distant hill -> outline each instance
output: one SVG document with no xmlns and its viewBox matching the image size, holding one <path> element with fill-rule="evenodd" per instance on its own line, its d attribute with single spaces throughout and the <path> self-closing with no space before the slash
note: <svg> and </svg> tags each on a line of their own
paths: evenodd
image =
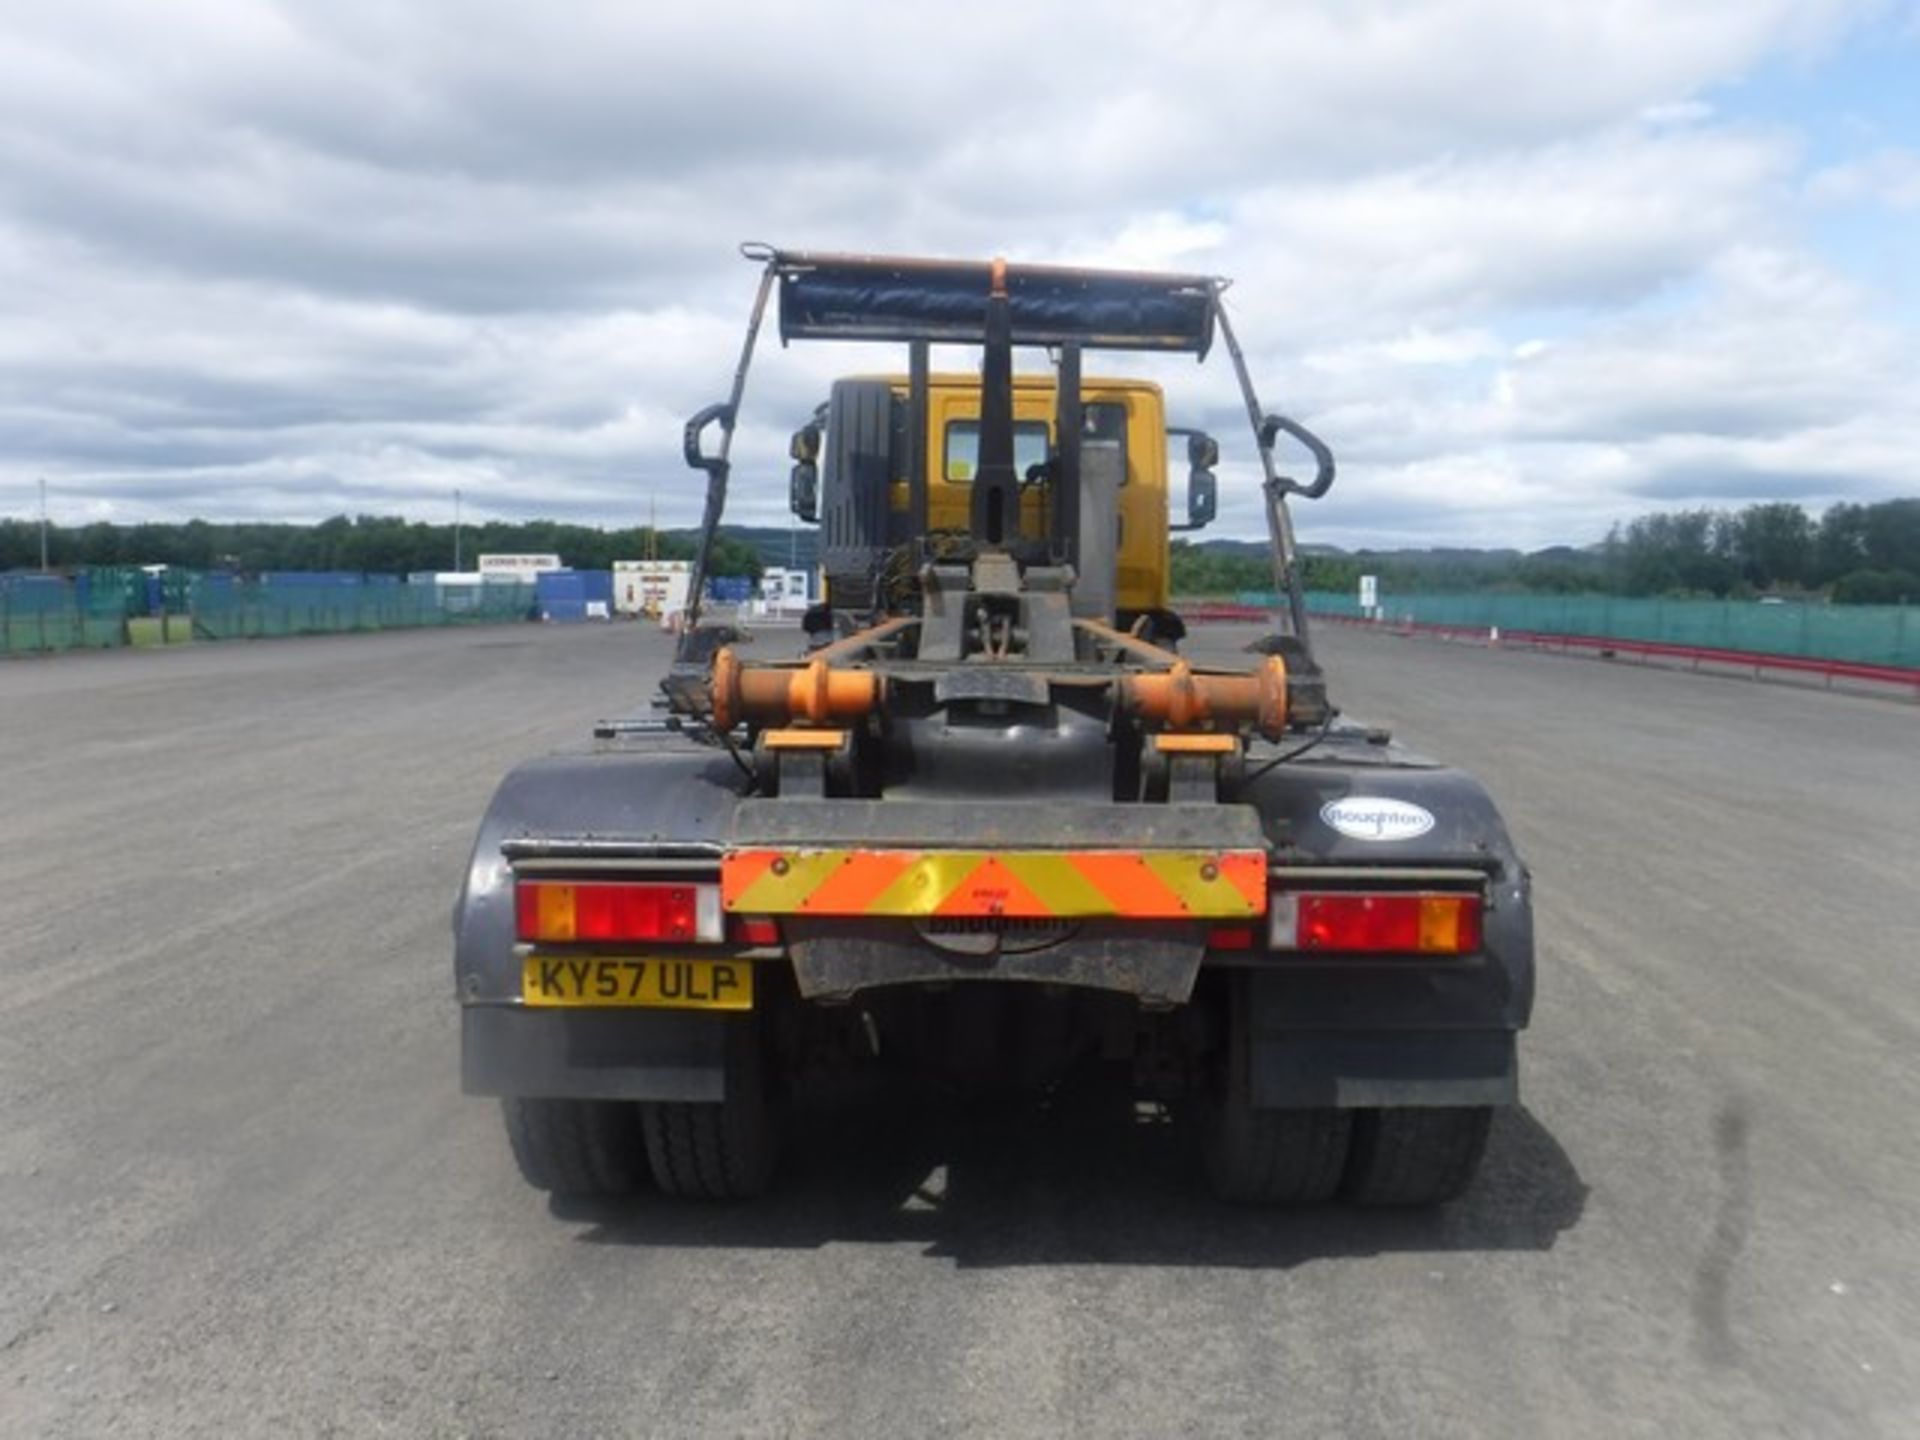
<svg viewBox="0 0 1920 1440">
<path fill-rule="evenodd" d="M 1920 596 L 1920 495 L 1869 504 L 1838 502 L 1817 517 L 1791 502 L 1755 504 L 1738 511 L 1694 510 L 1650 513 L 1613 527 L 1604 543 L 1580 547 L 1561 545 L 1531 551 L 1455 547 L 1347 551 L 1331 545 L 1302 545 L 1302 579 L 1308 587 L 1351 593 L 1364 575 L 1375 575 L 1389 591 L 1598 592 L 1642 596 L 1826 596 L 1836 603 L 1905 604 Z M 33 519 L 0 516 L 0 573 L 40 568 L 43 532 L 52 570 L 155 565 L 243 574 L 310 570 L 399 575 L 441 571 L 483 553 L 558 554 L 566 565 L 592 570 L 650 553 L 683 560 L 693 553 L 694 532 L 684 529 L 653 536 L 641 528 L 610 529 L 545 519 L 471 522 L 459 530 L 397 515 L 339 515 L 314 523 L 203 520 L 44 527 Z M 1265 545 L 1255 539 L 1211 538 L 1173 543 L 1172 584 L 1176 595 L 1231 594 L 1272 584 Z M 816 565 L 819 533 L 814 526 L 724 526 L 712 556 L 715 575 L 750 575 L 762 568 Z"/>
<path fill-rule="evenodd" d="M 1302 557 L 1358 561 L 1376 559 L 1391 566 L 1399 573 L 1477 571 L 1510 572 L 1525 562 L 1598 570 L 1602 560 L 1601 547 L 1554 546 L 1530 553 L 1511 548 L 1479 549 L 1460 547 L 1349 551 L 1338 546 L 1310 543 L 1299 546 Z M 808 524 L 794 527 L 722 525 L 721 535 L 753 548 L 765 566 L 811 568 L 817 564 L 819 528 Z M 1265 562 L 1268 549 L 1266 540 L 1214 538 L 1188 542 L 1193 550 L 1209 556 L 1241 558 Z M 661 531 L 663 537 L 693 542 L 699 533 L 695 529 Z"/>
<path fill-rule="evenodd" d="M 722 536 L 753 548 L 765 567 L 812 569 L 817 563 L 819 528 L 809 525 L 797 525 L 791 531 L 783 527 L 722 525 L 719 532 Z M 691 543 L 699 537 L 697 528 L 678 531 L 662 530 L 663 538 L 681 538 Z"/>
</svg>

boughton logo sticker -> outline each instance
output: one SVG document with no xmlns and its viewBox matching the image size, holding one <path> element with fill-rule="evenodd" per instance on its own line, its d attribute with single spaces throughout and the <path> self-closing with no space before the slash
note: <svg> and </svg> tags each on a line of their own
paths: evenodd
<svg viewBox="0 0 1920 1440">
<path fill-rule="evenodd" d="M 1354 796 L 1325 803 L 1319 813 L 1322 822 L 1348 838 L 1373 842 L 1399 841 L 1424 835 L 1434 827 L 1435 819 L 1429 811 L 1413 803 L 1383 797 Z"/>
</svg>

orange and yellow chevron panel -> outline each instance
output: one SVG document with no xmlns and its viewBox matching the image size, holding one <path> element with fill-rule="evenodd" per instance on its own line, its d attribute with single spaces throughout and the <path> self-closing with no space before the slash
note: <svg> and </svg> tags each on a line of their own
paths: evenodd
<svg viewBox="0 0 1920 1440">
<path fill-rule="evenodd" d="M 1265 914 L 1268 858 L 1263 851 L 1026 851 L 769 848 L 733 850 L 724 858 L 721 873 L 723 906 L 730 912 L 757 915 L 1056 918 L 1245 919 Z"/>
</svg>

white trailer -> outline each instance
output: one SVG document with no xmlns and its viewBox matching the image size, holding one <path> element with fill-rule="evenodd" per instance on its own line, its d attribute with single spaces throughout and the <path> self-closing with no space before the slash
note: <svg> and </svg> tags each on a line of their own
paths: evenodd
<svg viewBox="0 0 1920 1440">
<path fill-rule="evenodd" d="M 806 610 L 810 600 L 811 574 L 805 569 L 768 568 L 763 570 L 752 610 L 754 614 L 768 616 L 798 616 Z"/>
<path fill-rule="evenodd" d="M 558 554 L 481 554 L 478 559 L 478 573 L 489 581 L 511 581 L 532 585 L 540 573 L 564 569 Z"/>
<path fill-rule="evenodd" d="M 614 610 L 621 615 L 663 619 L 686 608 L 691 582 L 691 561 L 624 560 L 613 563 Z"/>
</svg>

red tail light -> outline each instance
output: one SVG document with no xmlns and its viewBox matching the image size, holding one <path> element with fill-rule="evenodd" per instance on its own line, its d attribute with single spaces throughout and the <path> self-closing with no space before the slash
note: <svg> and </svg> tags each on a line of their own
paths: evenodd
<svg viewBox="0 0 1920 1440">
<path fill-rule="evenodd" d="M 1271 942 L 1275 949 L 1314 952 L 1456 955 L 1478 952 L 1482 942 L 1482 903 L 1479 894 L 1412 892 L 1380 893 L 1335 892 L 1297 893 L 1280 892 L 1271 897 Z"/>
<path fill-rule="evenodd" d="M 1208 929 L 1206 944 L 1211 951 L 1252 951 L 1255 947 L 1255 931 L 1252 926 L 1234 925 L 1216 925 Z"/>
<path fill-rule="evenodd" d="M 778 923 L 771 918 L 757 917 L 729 916 L 728 921 L 728 933 L 731 940 L 738 945 L 761 947 L 778 947 L 781 942 L 781 934 Z"/>
<path fill-rule="evenodd" d="M 521 880 L 516 885 L 516 932 L 520 940 L 545 942 L 652 941 L 675 943 L 715 943 L 723 938 L 719 887 L 712 884 Z"/>
</svg>

